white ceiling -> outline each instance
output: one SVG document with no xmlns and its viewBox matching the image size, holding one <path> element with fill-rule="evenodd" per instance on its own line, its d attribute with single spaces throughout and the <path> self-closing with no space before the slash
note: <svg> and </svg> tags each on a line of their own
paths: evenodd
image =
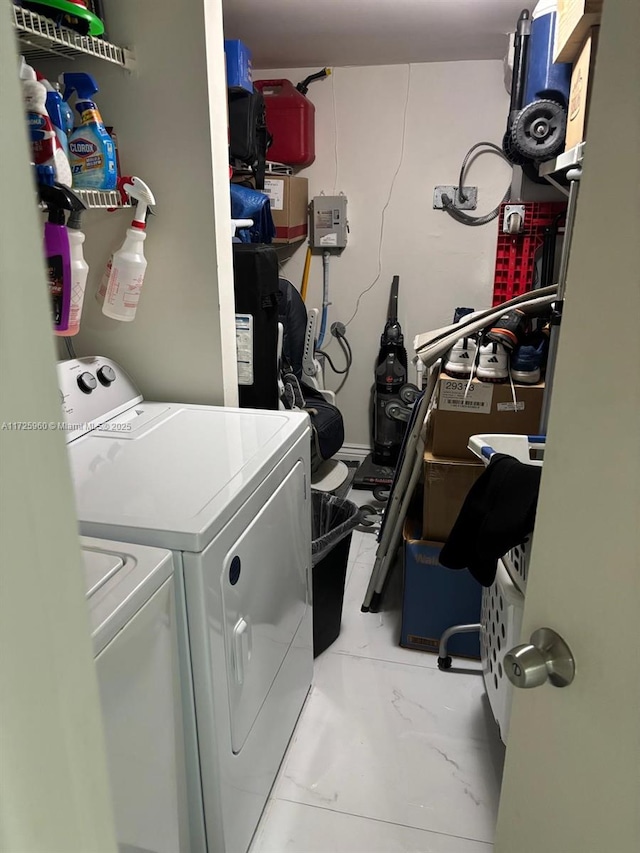
<svg viewBox="0 0 640 853">
<path fill-rule="evenodd" d="M 254 67 L 258 69 L 296 67 L 374 65 L 477 59 L 502 59 L 506 52 L 506 33 L 512 31 L 522 7 L 533 9 L 536 0 L 527 4 L 526 0 L 223 0 L 225 37 L 242 39 L 252 50 Z"/>
</svg>

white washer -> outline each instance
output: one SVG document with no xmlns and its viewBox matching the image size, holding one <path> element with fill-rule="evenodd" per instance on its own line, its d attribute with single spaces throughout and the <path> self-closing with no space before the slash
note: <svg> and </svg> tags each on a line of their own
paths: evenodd
<svg viewBox="0 0 640 853">
<path fill-rule="evenodd" d="M 171 549 L 174 558 L 186 732 L 192 850 L 208 849 L 209 853 L 243 853 L 247 850 L 311 683 L 313 665 L 310 595 L 311 560 L 310 429 L 307 414 L 145 402 L 119 365 L 102 357 L 60 363 L 59 378 L 81 534 Z M 198 819 L 197 784 L 201 780 L 206 846 Z"/>
<path fill-rule="evenodd" d="M 91 630 L 104 726 L 107 758 L 117 837 L 120 853 L 172 853 L 189 850 L 191 846 L 186 788 L 185 752 L 179 675 L 174 572 L 171 552 L 159 549 L 83 537 L 81 541 Z"/>
</svg>

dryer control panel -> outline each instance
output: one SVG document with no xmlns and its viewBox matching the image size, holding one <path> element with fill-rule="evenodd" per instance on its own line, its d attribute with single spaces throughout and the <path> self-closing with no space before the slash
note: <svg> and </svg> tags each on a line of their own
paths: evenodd
<svg viewBox="0 0 640 853">
<path fill-rule="evenodd" d="M 109 420 L 139 404 L 142 400 L 142 396 L 124 370 L 114 362 L 104 357 L 88 357 L 59 362 L 57 368 L 63 419 L 66 441 L 69 442 L 99 427 Z"/>
</svg>

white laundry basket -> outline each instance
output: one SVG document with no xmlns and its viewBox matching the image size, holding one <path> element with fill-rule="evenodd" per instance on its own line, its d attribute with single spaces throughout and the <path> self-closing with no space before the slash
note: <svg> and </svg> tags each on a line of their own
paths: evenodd
<svg viewBox="0 0 640 853">
<path fill-rule="evenodd" d="M 503 742 L 507 741 L 511 709 L 513 688 L 503 670 L 504 653 L 520 643 L 520 637 L 531 550 L 531 537 L 526 541 L 513 548 L 498 561 L 498 567 L 494 584 L 483 591 L 480 634 L 481 644 L 481 659 L 486 692 Z M 469 449 L 488 465 L 491 458 L 495 453 L 503 453 L 518 459 L 522 463 L 542 467 L 546 439 L 540 436 L 489 434 L 472 436 L 469 441 Z"/>
<path fill-rule="evenodd" d="M 502 560 L 499 560 L 495 581 L 492 586 L 483 590 L 480 633 L 482 670 L 485 687 L 493 715 L 498 726 L 501 740 L 506 744 L 510 717 L 513 686 L 508 680 L 503 668 L 503 659 L 506 652 L 519 644 L 524 604 L 524 596 L 516 587 L 508 573 Z"/>
</svg>

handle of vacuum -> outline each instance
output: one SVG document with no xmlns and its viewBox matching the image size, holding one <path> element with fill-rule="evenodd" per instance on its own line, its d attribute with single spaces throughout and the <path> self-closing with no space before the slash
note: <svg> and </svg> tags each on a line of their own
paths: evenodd
<svg viewBox="0 0 640 853">
<path fill-rule="evenodd" d="M 394 275 L 392 281 L 388 314 L 388 321 L 392 322 L 397 322 L 398 314 L 398 301 L 399 279 L 399 275 Z"/>
<path fill-rule="evenodd" d="M 520 13 L 516 28 L 514 44 L 514 60 L 510 104 L 510 116 L 515 111 L 519 111 L 523 105 L 528 49 L 528 40 L 531 28 L 530 15 L 526 8 Z"/>
</svg>

